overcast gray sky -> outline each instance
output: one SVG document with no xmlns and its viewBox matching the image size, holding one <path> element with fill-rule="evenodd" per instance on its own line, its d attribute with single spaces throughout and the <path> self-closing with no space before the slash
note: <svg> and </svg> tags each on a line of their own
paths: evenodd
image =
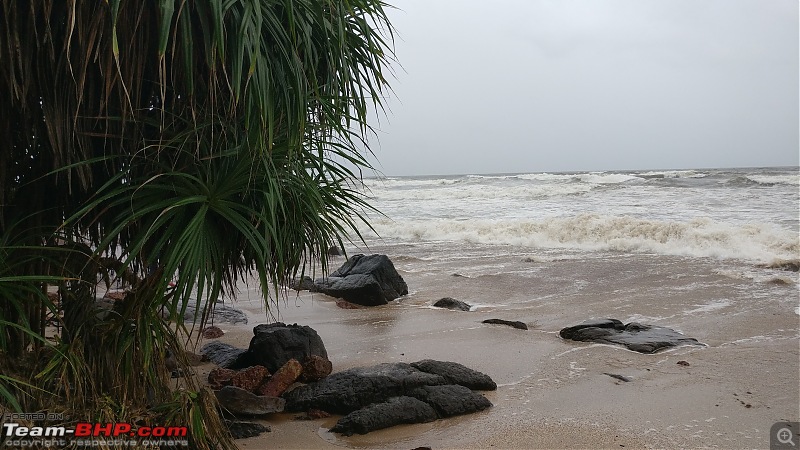
<svg viewBox="0 0 800 450">
<path fill-rule="evenodd" d="M 399 9 L 389 12 L 397 31 L 396 49 L 399 62 L 388 118 L 381 118 L 379 140 L 374 146 L 379 168 L 385 175 L 403 175 L 768 166 L 798 165 L 799 140 L 798 0 L 388 0 Z"/>
</svg>

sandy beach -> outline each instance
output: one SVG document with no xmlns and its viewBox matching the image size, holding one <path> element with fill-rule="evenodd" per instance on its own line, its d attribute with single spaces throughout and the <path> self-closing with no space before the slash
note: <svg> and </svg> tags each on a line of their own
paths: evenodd
<svg viewBox="0 0 800 450">
<path fill-rule="evenodd" d="M 409 286 L 410 294 L 385 306 L 354 310 L 337 308 L 334 299 L 321 294 L 291 293 L 276 312 L 280 321 L 311 326 L 322 336 L 335 371 L 384 362 L 411 362 L 429 358 L 458 362 L 492 376 L 499 386 L 496 392 L 485 393 L 495 406 L 483 412 L 424 424 L 402 426 L 345 438 L 326 431 L 338 418 L 308 421 L 294 420 L 295 414 L 276 414 L 259 421 L 272 427 L 272 433 L 236 441 L 241 449 L 284 448 L 481 448 L 769 448 L 769 429 L 776 421 L 797 421 L 800 416 L 800 350 L 797 273 L 757 267 L 749 263 L 643 254 L 546 252 L 499 247 L 460 246 L 458 250 L 387 243 L 368 250 L 389 255 Z M 706 347 L 682 347 L 648 356 L 612 346 L 563 341 L 558 335 L 559 329 L 593 318 L 607 317 L 671 327 L 704 343 Z M 220 325 L 227 332 L 220 340 L 246 349 L 255 324 L 269 322 L 256 288 L 243 286 L 234 306 L 248 312 L 250 323 L 245 326 Z M 476 306 L 470 312 L 450 311 L 429 306 L 446 295 Z M 479 323 L 490 317 L 527 322 L 529 331 Z M 625 383 L 603 373 L 621 374 L 633 380 Z M 340 257 L 332 260 L 333 269 L 345 260 Z M 202 378 L 212 367 L 199 367 Z"/>
</svg>

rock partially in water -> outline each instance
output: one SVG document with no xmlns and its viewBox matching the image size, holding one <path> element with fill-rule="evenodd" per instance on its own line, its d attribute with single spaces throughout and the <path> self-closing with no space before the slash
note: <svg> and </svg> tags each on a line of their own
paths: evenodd
<svg viewBox="0 0 800 450">
<path fill-rule="evenodd" d="M 634 351 L 642 353 L 654 353 L 669 348 L 681 345 L 703 345 L 695 339 L 687 337 L 680 333 L 669 328 L 641 324 L 634 322 L 627 324 L 615 319 L 602 319 L 598 320 L 590 320 L 578 325 L 562 329 L 559 334 L 563 338 L 578 341 L 620 345 Z"/>
<path fill-rule="evenodd" d="M 403 278 L 399 275 L 390 259 L 385 255 L 354 255 L 338 269 L 328 277 L 315 280 L 316 290 L 330 296 L 337 298 L 342 298 L 349 302 L 366 306 L 376 306 L 385 304 L 403 295 L 408 294 L 408 288 Z"/>
<path fill-rule="evenodd" d="M 364 434 L 368 432 L 401 424 L 423 423 L 433 421 L 438 419 L 437 413 L 432 406 L 415 398 L 407 396 L 390 397 L 387 401 L 370 405 L 362 409 L 353 412 L 340 419 L 330 431 L 349 436 L 355 433 Z"/>
<path fill-rule="evenodd" d="M 446 382 L 440 384 L 451 384 L 464 386 L 470 389 L 479 390 L 495 390 L 497 387 L 496 383 L 487 375 L 475 370 L 469 368 L 459 363 L 453 362 L 427 359 L 412 363 L 411 366 L 421 371 L 443 377 Z"/>
<path fill-rule="evenodd" d="M 444 308 L 448 309 L 464 311 L 470 311 L 471 305 L 464 302 L 448 297 L 446 297 L 439 300 L 432 305 L 435 307 Z"/>
<path fill-rule="evenodd" d="M 240 357 L 246 352 L 246 350 L 237 348 L 231 345 L 217 341 L 213 341 L 206 344 L 201 348 L 200 352 L 204 359 L 208 360 L 221 367 L 226 368 L 232 368 Z M 246 366 L 242 366 L 241 368 L 248 367 Z"/>
<path fill-rule="evenodd" d="M 225 386 L 220 390 L 214 391 L 220 406 L 227 412 L 234 415 L 263 415 L 283 411 L 285 406 L 285 400 L 278 397 L 258 396 L 246 390 L 232 386 Z"/>
<path fill-rule="evenodd" d="M 224 422 L 234 439 L 240 439 L 258 436 L 263 433 L 267 432 L 271 432 L 271 428 L 257 423 L 241 421 L 224 420 Z"/>
<path fill-rule="evenodd" d="M 290 325 L 278 322 L 271 324 L 261 324 L 254 328 L 254 336 L 251 340 L 248 350 L 240 356 L 230 368 L 241 368 L 256 365 L 262 365 L 273 373 L 286 364 L 289 360 L 294 359 L 304 362 L 313 355 L 327 359 L 327 353 L 323 342 L 315 330 L 307 326 L 301 326 L 296 324 Z"/>
<path fill-rule="evenodd" d="M 506 325 L 518 329 L 525 330 L 529 330 L 526 324 L 520 321 L 510 321 L 502 319 L 489 319 L 482 321 L 482 323 L 489 324 L 497 324 Z"/>
</svg>

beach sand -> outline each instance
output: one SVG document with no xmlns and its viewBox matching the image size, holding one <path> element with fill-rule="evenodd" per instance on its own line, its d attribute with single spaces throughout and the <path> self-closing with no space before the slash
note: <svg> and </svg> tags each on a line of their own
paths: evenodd
<svg viewBox="0 0 800 450">
<path fill-rule="evenodd" d="M 326 431 L 339 417 L 308 421 L 293 420 L 296 414 L 277 414 L 258 421 L 271 426 L 272 432 L 237 442 L 241 449 L 286 448 L 434 448 L 769 448 L 769 428 L 777 421 L 797 421 L 800 416 L 800 351 L 797 273 L 760 269 L 746 263 L 723 263 L 718 260 L 630 254 L 519 253 L 512 250 L 488 256 L 484 248 L 461 248 L 456 252 L 426 257 L 421 249 L 389 244 L 370 251 L 389 254 L 409 286 L 410 294 L 385 306 L 363 309 L 341 309 L 326 295 L 301 292 L 279 302 L 277 313 L 281 321 L 312 326 L 322 337 L 335 371 L 385 362 L 412 362 L 427 358 L 455 361 L 490 375 L 498 384 L 497 391 L 484 393 L 495 406 L 483 412 L 424 424 L 401 426 L 346 438 Z M 671 327 L 699 340 L 706 347 L 682 347 L 648 356 L 612 346 L 564 341 L 558 335 L 559 329 L 593 318 L 607 317 Z M 247 326 L 220 325 L 227 332 L 220 340 L 246 349 L 255 324 L 269 322 L 256 288 L 244 286 L 232 306 L 245 310 L 251 320 Z M 429 306 L 446 295 L 478 306 L 469 312 L 442 310 Z M 527 322 L 529 331 L 479 323 L 490 317 Z M 633 381 L 624 383 L 603 373 L 624 375 Z M 203 366 L 197 374 L 204 377 L 211 366 Z M 335 268 L 345 260 L 337 258 L 330 263 Z"/>
</svg>

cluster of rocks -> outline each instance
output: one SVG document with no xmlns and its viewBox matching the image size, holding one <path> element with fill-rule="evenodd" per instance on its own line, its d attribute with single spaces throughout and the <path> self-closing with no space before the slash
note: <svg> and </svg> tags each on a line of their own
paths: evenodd
<svg viewBox="0 0 800 450">
<path fill-rule="evenodd" d="M 297 381 L 311 382 L 322 379 L 331 373 L 332 367 L 323 343 L 317 332 L 307 326 L 289 325 L 279 323 L 256 325 L 249 349 L 239 349 L 221 342 L 210 342 L 201 349 L 202 356 L 219 366 L 208 373 L 208 384 L 214 391 L 223 413 L 237 417 L 244 416 L 259 416 L 284 411 L 286 401 L 280 396 Z M 237 438 L 253 436 L 261 425 L 245 422 L 231 422 L 230 432 Z"/>
<path fill-rule="evenodd" d="M 489 376 L 454 362 L 425 360 L 413 363 L 387 363 L 369 367 L 356 368 L 336 373 L 322 380 L 293 389 L 285 394 L 287 411 L 319 410 L 344 415 L 330 430 L 346 435 L 360 434 L 400 424 L 429 422 L 441 418 L 477 412 L 492 406 L 491 402 L 474 390 L 496 390 L 496 384 Z"/>
<path fill-rule="evenodd" d="M 330 430 L 344 435 L 361 434 L 399 424 L 428 422 L 446 417 L 477 412 L 492 406 L 491 402 L 477 391 L 496 389 L 496 383 L 488 376 L 454 362 L 424 360 L 413 363 L 389 363 L 351 369 L 332 374 L 332 366 L 321 338 L 308 326 L 274 323 L 255 326 L 249 348 L 241 349 L 216 341 L 202 347 L 203 356 L 219 366 L 209 373 L 208 380 L 224 412 L 234 416 L 257 416 L 285 411 L 305 413 L 301 419 L 327 418 L 330 414 L 343 415 Z M 408 293 L 408 287 L 386 255 L 354 255 L 328 277 L 315 280 L 305 277 L 294 282 L 293 288 L 324 293 L 338 299 L 336 304 L 344 308 L 382 305 Z M 621 345 L 638 352 L 652 353 L 677 345 L 702 345 L 696 340 L 668 328 L 633 323 L 625 324 L 615 318 L 589 321 L 560 330 L 560 336 L 565 339 Z M 263 425 L 229 420 L 229 427 L 236 437 L 248 437 L 267 430 Z M 472 311 L 472 305 L 447 297 L 436 302 L 433 306 L 461 311 Z M 529 329 L 524 322 L 488 318 L 483 323 L 504 325 L 523 330 Z M 218 310 L 225 321 L 237 323 L 238 316 L 223 308 Z M 204 329 L 204 337 L 213 338 L 221 336 L 221 329 Z M 632 378 L 612 373 L 605 374 L 620 381 L 629 383 Z"/>
<path fill-rule="evenodd" d="M 201 350 L 204 357 L 220 366 L 209 373 L 208 384 L 214 390 L 222 411 L 233 416 L 258 416 L 285 411 L 306 413 L 303 418 L 326 417 L 331 413 L 344 415 L 331 430 L 347 435 L 367 432 L 399 424 L 427 422 L 441 418 L 480 411 L 491 406 L 490 401 L 474 390 L 493 390 L 497 387 L 490 377 L 454 362 L 425 360 L 410 364 L 396 363 L 351 369 L 331 375 L 332 367 L 321 339 L 314 330 L 306 326 L 276 323 L 256 326 L 248 350 L 240 349 L 218 342 L 207 343 Z M 250 437 L 261 425 L 238 421 L 230 423 L 234 437 Z"/>
</svg>

